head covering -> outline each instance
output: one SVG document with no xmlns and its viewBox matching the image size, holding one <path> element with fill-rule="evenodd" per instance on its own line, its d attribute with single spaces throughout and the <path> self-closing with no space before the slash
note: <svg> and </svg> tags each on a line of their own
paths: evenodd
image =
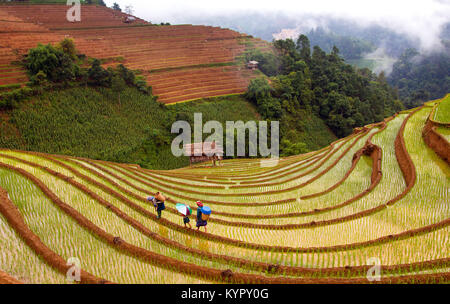
<svg viewBox="0 0 450 304">
<path fill-rule="evenodd" d="M 196 202 L 196 203 L 198 207 L 202 208 L 203 207 L 203 203 L 199 201 Z"/>
<path fill-rule="evenodd" d="M 150 197 L 149 198 L 148 196 L 147 201 L 153 201 L 154 199 L 154 197 L 152 196 Z"/>
</svg>

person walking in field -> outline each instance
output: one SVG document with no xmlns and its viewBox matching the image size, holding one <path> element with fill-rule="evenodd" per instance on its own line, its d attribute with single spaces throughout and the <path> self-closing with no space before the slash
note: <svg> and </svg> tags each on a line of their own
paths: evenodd
<svg viewBox="0 0 450 304">
<path fill-rule="evenodd" d="M 183 218 L 184 227 L 187 228 L 188 225 L 190 230 L 192 227 L 190 223 L 190 219 L 189 217 L 192 213 L 192 209 L 188 205 L 180 203 L 178 203 L 177 205 L 176 203 L 176 208 L 179 213 Z"/>
<path fill-rule="evenodd" d="M 147 200 L 152 202 L 154 206 L 157 213 L 157 217 L 159 220 L 162 216 L 162 211 L 165 210 L 165 202 L 167 199 L 159 192 L 157 192 L 154 197 L 149 197 Z"/>
<path fill-rule="evenodd" d="M 183 222 L 186 229 L 188 225 L 190 230 L 191 228 L 192 230 L 192 227 L 190 223 L 190 219 L 188 215 L 187 215 L 183 217 Z"/>
<path fill-rule="evenodd" d="M 204 204 L 199 201 L 196 202 L 196 203 L 198 207 L 197 210 L 197 215 L 196 224 L 197 230 L 200 230 L 200 227 L 204 227 L 205 228 L 205 232 L 207 232 L 207 219 L 203 219 L 205 218 L 205 214 L 204 216 L 203 211 Z"/>
</svg>

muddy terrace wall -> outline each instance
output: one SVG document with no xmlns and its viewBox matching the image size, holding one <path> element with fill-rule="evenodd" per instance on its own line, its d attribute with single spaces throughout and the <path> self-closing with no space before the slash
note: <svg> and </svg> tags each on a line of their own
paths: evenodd
<svg viewBox="0 0 450 304">
<path fill-rule="evenodd" d="M 429 118 L 423 130 L 422 135 L 425 142 L 428 146 L 432 149 L 450 166 L 450 144 L 441 134 L 436 131 L 436 127 L 444 125 L 433 121 Z M 445 124 L 446 127 L 449 124 Z M 431 117 L 433 113 L 429 116 Z"/>
</svg>

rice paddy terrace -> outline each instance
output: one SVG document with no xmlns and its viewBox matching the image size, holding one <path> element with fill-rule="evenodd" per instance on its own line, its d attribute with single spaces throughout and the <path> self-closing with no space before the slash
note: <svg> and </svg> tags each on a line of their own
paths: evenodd
<svg viewBox="0 0 450 304">
<path fill-rule="evenodd" d="M 450 279 L 450 247 L 449 243 L 450 205 L 450 168 L 448 162 L 427 145 L 430 135 L 425 131 L 428 123 L 441 109 L 439 100 L 430 102 L 419 108 L 399 114 L 380 123 L 367 126 L 319 151 L 282 159 L 273 168 L 262 168 L 257 160 L 242 160 L 226 161 L 218 168 L 210 168 L 206 164 L 170 171 L 146 170 L 133 165 L 22 151 L 0 150 L 0 283 L 66 283 L 67 259 L 74 257 L 81 259 L 81 283 L 369 283 L 366 274 L 377 258 L 381 265 L 381 283 L 448 283 Z M 186 229 L 175 209 L 176 202 L 186 203 L 193 207 L 196 200 L 201 200 L 213 210 L 208 226 L 208 233 Z M 153 207 L 146 202 L 146 196 L 160 190 L 169 197 L 162 219 L 158 220 Z"/>
<path fill-rule="evenodd" d="M 159 100 L 165 103 L 173 103 L 201 98 L 244 93 L 251 79 L 255 77 L 255 72 L 248 70 L 240 59 L 245 51 L 252 49 L 271 50 L 270 44 L 261 40 L 231 30 L 207 26 L 178 25 L 174 26 L 157 26 L 140 19 L 130 24 L 122 22 L 126 14 L 102 6 L 86 5 L 81 7 L 81 22 L 70 22 L 66 20 L 67 6 L 63 5 L 0 5 L 0 87 L 25 84 L 28 80 L 23 68 L 14 63 L 39 43 L 56 43 L 67 37 L 72 38 L 81 53 L 93 58 L 102 59 L 105 67 L 121 63 L 145 76 L 155 95 L 159 95 Z"/>
</svg>

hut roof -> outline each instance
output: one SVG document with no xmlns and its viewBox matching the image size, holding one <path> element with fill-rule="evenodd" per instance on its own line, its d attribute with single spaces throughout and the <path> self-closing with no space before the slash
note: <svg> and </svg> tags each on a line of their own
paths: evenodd
<svg viewBox="0 0 450 304">
<path fill-rule="evenodd" d="M 186 144 L 184 147 L 185 151 L 185 155 L 188 156 L 215 155 L 222 155 L 224 151 L 223 152 L 223 148 L 214 141 L 215 142 L 206 142 L 200 143 Z"/>
</svg>

